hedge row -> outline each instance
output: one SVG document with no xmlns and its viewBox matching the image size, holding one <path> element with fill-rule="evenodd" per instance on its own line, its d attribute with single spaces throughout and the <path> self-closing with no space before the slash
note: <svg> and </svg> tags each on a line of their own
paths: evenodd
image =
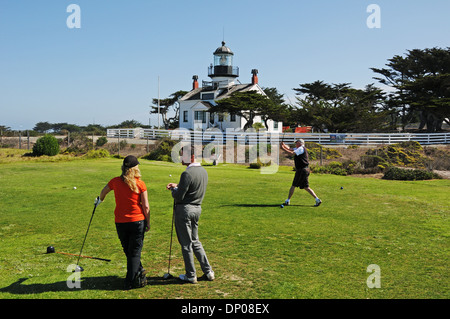
<svg viewBox="0 0 450 319">
<path fill-rule="evenodd" d="M 396 167 L 389 167 L 386 171 L 382 179 L 393 180 L 423 180 L 436 179 L 440 179 L 441 177 L 435 173 L 429 171 L 417 169 L 404 169 Z"/>
</svg>

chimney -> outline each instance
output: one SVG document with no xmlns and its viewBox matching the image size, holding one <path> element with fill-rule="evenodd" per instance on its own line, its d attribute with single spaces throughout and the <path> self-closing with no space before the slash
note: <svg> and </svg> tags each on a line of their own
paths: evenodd
<svg viewBox="0 0 450 319">
<path fill-rule="evenodd" d="M 253 77 L 252 75 L 252 84 L 255 85 L 253 84 L 258 84 L 258 76 L 257 78 L 258 70 L 256 69 L 252 69 L 251 74 L 252 72 Z"/>
<path fill-rule="evenodd" d="M 198 81 L 198 76 L 196 75 L 194 75 L 192 79 L 193 79 L 193 90 L 197 89 L 199 86 L 198 82 L 197 79 Z"/>
</svg>

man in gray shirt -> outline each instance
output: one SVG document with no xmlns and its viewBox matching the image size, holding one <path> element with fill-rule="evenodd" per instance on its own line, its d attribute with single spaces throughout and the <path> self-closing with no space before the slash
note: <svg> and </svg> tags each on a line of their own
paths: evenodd
<svg viewBox="0 0 450 319">
<path fill-rule="evenodd" d="M 185 265 L 185 269 L 186 273 L 179 276 L 181 280 L 191 283 L 196 283 L 197 279 L 194 261 L 194 255 L 198 260 L 207 280 L 214 280 L 214 273 L 210 265 L 203 247 L 198 236 L 198 223 L 201 212 L 201 206 L 206 190 L 208 179 L 208 175 L 206 171 L 200 164 L 195 162 L 195 155 L 191 152 L 190 160 L 183 156 L 182 163 L 187 166 L 186 170 L 182 173 L 178 184 L 174 183 L 169 183 L 166 188 L 172 191 L 175 207 L 175 226 L 178 239 L 182 249 L 182 253 Z"/>
</svg>

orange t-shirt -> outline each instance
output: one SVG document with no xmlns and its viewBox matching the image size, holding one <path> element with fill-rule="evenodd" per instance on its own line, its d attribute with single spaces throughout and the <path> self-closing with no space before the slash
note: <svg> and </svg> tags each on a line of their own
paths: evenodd
<svg viewBox="0 0 450 319">
<path fill-rule="evenodd" d="M 145 183 L 141 179 L 136 179 L 136 183 L 140 193 L 134 193 L 124 181 L 120 177 L 116 177 L 109 181 L 108 185 L 110 189 L 114 191 L 116 205 L 114 213 L 115 215 L 115 223 L 125 223 L 139 221 L 144 220 L 145 218 L 141 204 L 141 194 L 147 190 Z"/>
</svg>

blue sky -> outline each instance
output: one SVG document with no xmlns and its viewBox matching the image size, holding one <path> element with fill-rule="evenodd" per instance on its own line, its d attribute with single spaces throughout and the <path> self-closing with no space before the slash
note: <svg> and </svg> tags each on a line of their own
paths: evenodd
<svg viewBox="0 0 450 319">
<path fill-rule="evenodd" d="M 37 122 L 112 125 L 132 119 L 148 125 L 151 100 L 158 97 L 158 76 L 161 98 L 167 97 L 173 92 L 192 89 L 192 75 L 198 75 L 200 80 L 209 80 L 206 69 L 213 61 L 213 51 L 220 46 L 223 38 L 234 53 L 234 65 L 240 68 L 240 80 L 243 84 L 251 81 L 251 69 L 258 69 L 259 84 L 263 87 L 275 87 L 294 102 L 294 89 L 300 84 L 320 80 L 330 83 L 351 83 L 353 87 L 360 88 L 375 82 L 370 67 L 382 67 L 395 55 L 403 55 L 411 48 L 449 47 L 450 21 L 450 0 L 419 1 L 415 0 L 317 0 L 313 1 L 291 0 L 230 0 L 226 1 L 192 0 L 0 0 L 0 124 L 19 130 L 32 129 Z M 68 29 L 66 21 L 70 14 L 66 10 L 70 4 L 77 4 L 81 10 L 81 28 Z M 366 8 L 371 4 L 377 4 L 381 10 L 381 28 L 368 28 L 366 21 L 370 14 Z M 158 120 L 152 115 L 149 123 L 156 125 Z"/>
</svg>

